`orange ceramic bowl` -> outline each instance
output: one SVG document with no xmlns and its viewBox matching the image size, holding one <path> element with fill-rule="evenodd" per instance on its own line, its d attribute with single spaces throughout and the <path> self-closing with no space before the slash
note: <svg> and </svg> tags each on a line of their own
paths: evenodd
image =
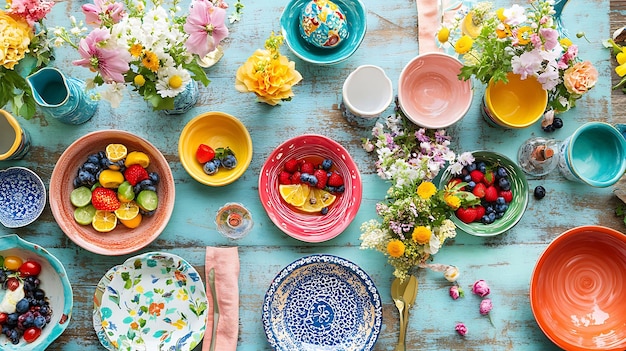
<svg viewBox="0 0 626 351">
<path fill-rule="evenodd" d="M 626 294 L 626 235 L 610 228 L 589 225 L 574 228 L 565 232 L 552 241 L 541 255 L 534 269 L 530 284 L 530 296 L 531 308 L 538 325 L 548 338 L 558 346 L 569 351 L 599 350 L 622 351 L 626 350 L 626 304 L 623 299 Z"/>
<path fill-rule="evenodd" d="M 156 239 L 165 228 L 171 216 L 174 207 L 175 197 L 175 185 L 171 170 L 166 159 L 156 147 L 146 140 L 129 132 L 118 130 L 103 130 L 87 134 L 73 142 L 63 153 L 57 162 L 50 179 L 49 200 L 52 213 L 57 223 L 64 233 L 77 245 L 89 251 L 104 255 L 123 255 L 137 251 L 146 246 Z M 160 179 L 157 185 L 158 206 L 153 216 L 143 216 L 141 224 L 136 228 L 130 229 L 118 222 L 116 228 L 106 233 L 97 232 L 91 225 L 81 225 L 75 221 L 73 214 L 75 209 L 70 200 L 70 194 L 73 189 L 73 181 L 81 165 L 86 162 L 89 155 L 105 150 L 106 146 L 112 143 L 124 144 L 129 151 L 140 151 L 146 153 L 150 159 L 150 163 L 146 171 L 158 173 Z"/>
<path fill-rule="evenodd" d="M 470 80 L 462 81 L 458 76 L 463 65 L 458 59 L 444 53 L 433 52 L 425 54 L 421 54 L 410 61 L 403 69 L 399 77 L 398 92 L 398 99 L 401 110 L 412 122 L 419 126 L 430 129 L 446 128 L 462 119 L 468 111 L 472 103 L 473 93 Z"/>
</svg>

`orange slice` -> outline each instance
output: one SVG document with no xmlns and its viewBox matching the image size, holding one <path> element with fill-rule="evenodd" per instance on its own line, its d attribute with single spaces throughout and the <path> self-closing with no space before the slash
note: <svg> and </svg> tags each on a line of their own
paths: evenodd
<svg viewBox="0 0 626 351">
<path fill-rule="evenodd" d="M 107 211 L 101 210 L 97 210 L 94 216 L 92 221 L 92 225 L 95 230 L 99 232 L 110 232 L 116 227 L 117 223 L 117 217 L 114 212 Z"/>
</svg>

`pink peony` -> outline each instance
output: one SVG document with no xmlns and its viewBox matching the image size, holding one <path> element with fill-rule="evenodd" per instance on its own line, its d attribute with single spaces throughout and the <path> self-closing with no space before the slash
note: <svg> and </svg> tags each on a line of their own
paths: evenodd
<svg viewBox="0 0 626 351">
<path fill-rule="evenodd" d="M 225 24 L 226 12 L 223 8 L 215 7 L 209 0 L 194 0 L 190 7 L 189 14 L 184 25 L 184 30 L 190 36 L 185 44 L 186 48 L 192 53 L 196 54 L 202 57 L 213 51 L 222 40 L 228 36 L 229 32 Z"/>
<path fill-rule="evenodd" d="M 479 310 L 480 314 L 485 315 L 489 314 L 493 307 L 492 302 L 489 298 L 487 298 L 482 300 L 479 306 Z"/>
<path fill-rule="evenodd" d="M 449 292 L 450 297 L 454 300 L 457 300 L 458 298 L 463 296 L 463 290 L 456 285 L 454 285 L 450 287 Z"/>
<path fill-rule="evenodd" d="M 456 332 L 460 335 L 463 336 L 465 336 L 467 333 L 467 328 L 464 323 L 457 323 L 455 327 Z"/>
<path fill-rule="evenodd" d="M 490 289 L 486 282 L 483 280 L 477 280 L 473 285 L 472 289 L 472 293 L 473 293 L 481 297 L 484 297 L 490 294 Z"/>
<path fill-rule="evenodd" d="M 51 10 L 55 2 L 47 0 L 13 0 L 12 2 L 8 2 L 11 4 L 8 13 L 24 18 L 28 23 L 31 27 L 35 24 L 33 23 L 43 20 L 45 17 Z"/>
<path fill-rule="evenodd" d="M 80 40 L 78 51 L 82 58 L 73 62 L 74 65 L 86 67 L 98 71 L 106 83 L 116 82 L 119 83 L 124 83 L 124 74 L 130 69 L 129 64 L 131 57 L 127 50 L 120 48 L 107 48 L 101 44 L 110 38 L 110 33 L 105 29 L 96 28 L 85 38 Z"/>
<path fill-rule="evenodd" d="M 82 10 L 85 16 L 86 23 L 95 26 L 101 26 L 103 21 L 114 23 L 118 23 L 125 15 L 124 4 L 109 0 L 94 0 L 94 4 L 86 4 L 82 5 Z"/>
</svg>

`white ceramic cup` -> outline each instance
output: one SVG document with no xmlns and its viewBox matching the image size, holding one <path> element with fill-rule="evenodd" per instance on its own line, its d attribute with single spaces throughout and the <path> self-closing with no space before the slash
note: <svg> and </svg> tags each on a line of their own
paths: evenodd
<svg viewBox="0 0 626 351">
<path fill-rule="evenodd" d="M 373 125 L 379 117 L 391 103 L 393 98 L 393 89 L 392 82 L 386 75 L 382 68 L 372 65 L 361 65 L 351 72 L 344 82 L 342 92 L 342 114 L 351 124 L 365 127 Z"/>
</svg>

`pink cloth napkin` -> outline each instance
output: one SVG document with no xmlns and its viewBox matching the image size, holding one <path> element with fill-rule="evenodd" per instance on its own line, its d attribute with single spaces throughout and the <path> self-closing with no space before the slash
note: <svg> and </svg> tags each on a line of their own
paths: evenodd
<svg viewBox="0 0 626 351">
<path fill-rule="evenodd" d="M 451 4 L 457 2 L 453 0 L 416 0 L 418 16 L 418 49 L 420 54 L 431 52 L 444 51 L 437 46 L 436 37 L 437 33 L 441 27 L 443 21 L 439 10 L 444 10 L 445 19 L 449 19 L 459 7 Z"/>
<path fill-rule="evenodd" d="M 219 316 L 215 348 L 216 351 L 235 351 L 237 347 L 238 334 L 239 330 L 239 299 L 238 278 L 240 270 L 240 265 L 237 247 L 206 247 L 205 272 L 206 291 L 209 303 L 207 325 L 203 342 L 202 351 L 209 351 L 213 329 L 213 298 L 208 278 L 211 268 L 215 268 L 215 285 L 219 308 Z"/>
</svg>

